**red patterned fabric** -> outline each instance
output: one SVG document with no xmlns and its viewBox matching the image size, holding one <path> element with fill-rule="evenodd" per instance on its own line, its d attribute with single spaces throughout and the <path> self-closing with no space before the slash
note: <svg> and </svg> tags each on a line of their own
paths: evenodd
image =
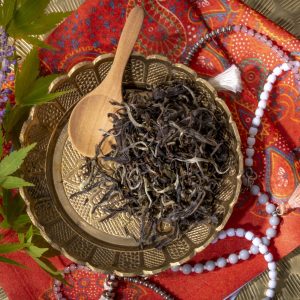
<svg viewBox="0 0 300 300">
<path fill-rule="evenodd" d="M 230 24 L 244 24 L 268 36 L 297 59 L 300 55 L 300 42 L 295 38 L 268 20 L 236 0 L 208 0 L 198 1 L 198 8 L 193 8 L 188 0 L 88 0 L 49 36 L 48 41 L 58 49 L 53 52 L 46 50 L 41 51 L 41 59 L 45 73 L 69 71 L 76 63 L 86 60 L 91 60 L 101 53 L 114 52 L 127 14 L 134 5 L 139 4 L 145 7 L 146 16 L 141 35 L 136 45 L 136 50 L 146 55 L 159 53 L 165 55 L 175 62 L 180 61 L 196 41 L 210 29 Z M 259 176 L 258 182 L 261 188 L 272 196 L 272 201 L 278 203 L 286 202 L 300 180 L 300 162 L 295 160 L 291 150 L 300 145 L 300 96 L 293 74 L 289 71 L 280 78 L 271 94 L 269 105 L 263 118 L 262 127 L 257 137 L 254 168 Z M 222 94 L 228 105 L 238 126 L 242 141 L 243 151 L 245 151 L 247 133 L 257 105 L 257 100 L 269 71 L 282 62 L 266 45 L 242 33 L 233 33 L 228 36 L 217 39 L 196 54 L 190 66 L 201 76 L 208 77 L 218 74 L 234 62 L 242 70 L 243 90 L 242 95 Z M 184 275 L 167 271 L 151 278 L 169 291 L 179 299 L 221 299 L 264 270 L 266 266 L 261 254 L 247 261 L 216 271 L 202 274 Z M 30 269 L 23 271 L 14 267 L 1 265 L 0 274 L 0 282 L 12 300 L 26 299 L 54 299 L 51 290 L 52 280 L 35 265 L 28 261 Z M 226 227 L 242 227 L 263 235 L 268 225 L 268 220 L 263 207 L 247 192 L 243 192 Z M 299 219 L 299 210 L 284 217 L 277 237 L 271 247 L 277 260 L 300 244 Z M 65 295 L 71 299 L 98 299 L 101 292 L 103 276 L 80 271 L 73 275 L 74 288 L 65 288 Z M 212 259 L 249 248 L 251 244 L 243 239 L 231 238 L 210 246 L 192 259 L 192 263 Z M 118 291 L 118 299 L 160 299 L 151 290 L 134 284 L 123 285 Z M 25 263 L 25 255 L 18 254 L 13 257 Z M 68 262 L 56 259 L 55 263 L 60 267 Z"/>
</svg>

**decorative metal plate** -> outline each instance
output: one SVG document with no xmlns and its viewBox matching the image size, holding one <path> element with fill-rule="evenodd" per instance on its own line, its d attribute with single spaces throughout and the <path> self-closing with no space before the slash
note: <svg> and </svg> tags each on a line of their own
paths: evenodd
<svg viewBox="0 0 300 300">
<path fill-rule="evenodd" d="M 216 92 L 210 84 L 197 76 L 195 72 L 186 66 L 179 64 L 174 65 L 166 58 L 158 55 L 145 57 L 137 54 L 132 55 L 125 72 L 124 79 L 124 87 L 133 86 L 140 89 L 147 84 L 153 84 L 160 83 L 172 78 L 190 79 L 196 81 L 203 96 L 208 102 L 213 101 L 228 119 L 228 125 L 234 139 L 228 139 L 229 146 L 234 154 L 230 163 L 230 173 L 224 180 L 218 197 L 221 203 L 220 207 L 224 212 L 224 218 L 221 224 L 217 227 L 207 224 L 200 225 L 161 250 L 157 250 L 150 245 L 141 250 L 134 239 L 126 235 L 123 224 L 128 223 L 128 216 L 121 214 L 103 222 L 99 222 L 102 213 L 91 215 L 92 204 L 97 202 L 103 192 L 101 188 L 91 191 L 88 195 L 75 197 L 71 200 L 70 195 L 79 190 L 79 186 L 83 179 L 80 168 L 85 160 L 72 146 L 67 133 L 67 124 L 69 116 L 75 103 L 92 90 L 104 79 L 112 63 L 113 54 L 100 55 L 94 62 L 84 62 L 77 65 L 71 70 L 67 76 L 62 76 L 54 81 L 51 88 L 51 92 L 69 89 L 75 89 L 70 93 L 59 98 L 55 101 L 33 108 L 28 121 L 24 124 L 21 135 L 21 143 L 25 145 L 36 142 L 36 146 L 26 159 L 23 165 L 24 178 L 36 186 L 22 189 L 22 194 L 28 206 L 28 212 L 33 222 L 41 231 L 46 240 L 55 248 L 74 261 L 87 264 L 93 269 L 103 272 L 129 276 L 134 275 L 148 275 L 157 273 L 170 267 L 184 262 L 206 247 L 219 231 L 223 228 L 232 212 L 233 207 L 237 200 L 240 191 L 242 170 L 243 166 L 240 148 L 240 139 L 237 128 L 224 101 L 218 98 Z M 131 232 L 138 235 L 138 220 L 132 220 L 128 227 Z M 84 201 L 88 196 L 88 203 L 84 206 Z"/>
</svg>

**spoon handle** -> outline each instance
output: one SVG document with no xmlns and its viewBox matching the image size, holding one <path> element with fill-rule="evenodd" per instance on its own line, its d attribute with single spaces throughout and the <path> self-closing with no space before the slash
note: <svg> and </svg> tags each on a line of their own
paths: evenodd
<svg viewBox="0 0 300 300">
<path fill-rule="evenodd" d="M 106 79 L 113 82 L 117 85 L 122 83 L 122 79 L 123 75 L 126 65 L 138 36 L 143 23 L 144 15 L 144 10 L 140 7 L 136 5 L 130 12 L 126 20 L 126 22 L 121 34 L 117 48 L 113 64 L 108 75 L 107 75 Z"/>
</svg>

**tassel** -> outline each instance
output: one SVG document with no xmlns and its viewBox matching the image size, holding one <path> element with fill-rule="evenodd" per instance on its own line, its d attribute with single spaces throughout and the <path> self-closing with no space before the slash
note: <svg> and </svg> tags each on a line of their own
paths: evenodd
<svg viewBox="0 0 300 300">
<path fill-rule="evenodd" d="M 300 208 L 300 185 L 299 183 L 297 187 L 289 199 L 287 203 L 280 204 L 279 207 L 280 214 L 284 214 L 288 212 L 297 208 Z"/>
<path fill-rule="evenodd" d="M 241 74 L 241 73 L 237 66 L 233 64 L 230 68 L 226 69 L 226 70 L 215 77 L 208 80 L 213 87 L 218 91 L 223 90 L 227 90 L 231 91 L 235 93 L 240 92 L 242 91 Z"/>
</svg>

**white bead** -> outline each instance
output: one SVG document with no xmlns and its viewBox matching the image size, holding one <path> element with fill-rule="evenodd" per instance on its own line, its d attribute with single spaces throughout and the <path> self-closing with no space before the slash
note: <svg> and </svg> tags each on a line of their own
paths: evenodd
<svg viewBox="0 0 300 300">
<path fill-rule="evenodd" d="M 259 253 L 259 248 L 257 246 L 253 245 L 250 247 L 250 252 L 255 255 Z"/>
<path fill-rule="evenodd" d="M 55 278 L 54 285 L 58 287 L 62 285 L 61 281 L 60 281 L 56 279 Z"/>
<path fill-rule="evenodd" d="M 194 272 L 200 274 L 198 273 L 202 273 L 204 269 L 204 268 L 203 264 L 198 263 L 194 265 Z"/>
<path fill-rule="evenodd" d="M 276 67 L 273 71 L 273 75 L 274 74 L 277 76 L 281 75 L 283 71 L 282 70 L 280 67 Z"/>
<path fill-rule="evenodd" d="M 249 135 L 253 136 L 253 137 L 257 134 L 258 130 L 257 128 L 253 127 L 252 126 L 249 130 Z"/>
<path fill-rule="evenodd" d="M 225 231 L 223 230 L 219 233 L 218 238 L 222 240 L 223 239 L 225 239 L 227 235 Z"/>
<path fill-rule="evenodd" d="M 215 262 L 213 261 L 207 261 L 205 264 L 205 269 L 208 271 L 213 271 L 215 268 Z"/>
<path fill-rule="evenodd" d="M 258 198 L 259 203 L 262 204 L 266 204 L 269 198 L 267 194 L 261 194 Z"/>
<path fill-rule="evenodd" d="M 245 235 L 245 238 L 250 241 L 254 238 L 254 233 L 250 231 L 247 231 Z"/>
<path fill-rule="evenodd" d="M 259 186 L 255 185 L 253 185 L 250 190 L 251 194 L 254 195 L 258 195 L 260 191 L 260 190 Z"/>
<path fill-rule="evenodd" d="M 271 289 L 267 289 L 266 293 L 265 293 L 267 297 L 272 298 L 274 297 L 275 293 L 275 291 Z"/>
<path fill-rule="evenodd" d="M 171 270 L 174 272 L 178 272 L 180 269 L 180 265 L 175 265 L 177 266 L 171 266 Z"/>
<path fill-rule="evenodd" d="M 300 62 L 298 61 L 294 61 L 292 62 L 294 66 L 299 68 L 300 66 Z"/>
<path fill-rule="evenodd" d="M 264 245 L 269 246 L 270 244 L 270 240 L 268 239 L 266 238 L 268 237 L 262 237 L 262 241 Z"/>
<path fill-rule="evenodd" d="M 227 263 L 225 258 L 221 257 L 217 259 L 216 264 L 219 268 L 221 268 L 225 267 Z"/>
<path fill-rule="evenodd" d="M 255 237 L 252 242 L 254 244 L 252 245 L 259 246 L 261 243 L 262 245 L 262 242 L 260 238 L 256 237 Z"/>
<path fill-rule="evenodd" d="M 280 221 L 279 217 L 275 216 L 272 216 L 269 220 L 270 225 L 275 226 L 279 225 Z"/>
<path fill-rule="evenodd" d="M 261 118 L 257 117 L 255 117 L 254 119 L 253 117 L 252 123 L 254 126 L 259 127 L 261 123 Z"/>
<path fill-rule="evenodd" d="M 247 143 L 249 146 L 253 146 L 255 143 L 255 138 L 253 137 L 248 137 L 247 139 Z"/>
<path fill-rule="evenodd" d="M 262 117 L 264 113 L 264 110 L 261 108 L 257 108 L 255 112 L 255 115 L 259 117 Z"/>
<path fill-rule="evenodd" d="M 272 84 L 275 83 L 276 79 L 277 79 L 275 75 L 274 74 L 270 74 L 267 79 L 267 83 L 268 82 Z"/>
<path fill-rule="evenodd" d="M 269 262 L 273 261 L 273 257 L 272 253 L 268 253 L 264 255 L 265 260 L 268 262 Z"/>
<path fill-rule="evenodd" d="M 269 96 L 269 93 L 265 91 L 263 92 L 262 92 L 260 96 L 260 100 L 264 101 L 265 99 L 265 101 L 268 100 Z"/>
<path fill-rule="evenodd" d="M 253 166 L 253 159 L 251 158 L 246 158 L 245 161 L 245 166 L 249 167 Z"/>
<path fill-rule="evenodd" d="M 232 264 L 236 264 L 238 261 L 238 255 L 233 253 L 234 254 L 230 254 L 228 258 L 228 261 Z"/>
<path fill-rule="evenodd" d="M 103 286 L 104 290 L 112 291 L 113 290 L 113 286 L 108 286 L 105 281 Z"/>
<path fill-rule="evenodd" d="M 264 109 L 265 109 L 267 105 L 267 101 L 265 100 L 260 100 L 258 103 L 258 107 Z"/>
<path fill-rule="evenodd" d="M 192 270 L 192 266 L 188 264 L 184 264 L 182 267 L 182 273 L 186 275 L 190 274 Z"/>
<path fill-rule="evenodd" d="M 272 214 L 276 209 L 275 205 L 271 203 L 269 204 L 267 204 L 266 209 L 266 211 L 268 214 Z"/>
<path fill-rule="evenodd" d="M 211 243 L 212 244 L 214 244 L 218 242 L 218 237 L 214 239 Z"/>
<path fill-rule="evenodd" d="M 228 237 L 232 237 L 235 236 L 235 229 L 234 228 L 230 228 L 226 230 L 227 235 Z"/>
<path fill-rule="evenodd" d="M 272 228 L 268 228 L 266 231 L 266 236 L 269 238 L 274 238 L 277 234 L 277 233 L 276 229 Z"/>
<path fill-rule="evenodd" d="M 268 82 L 264 85 L 264 89 L 263 87 L 264 91 L 270 92 L 272 90 L 273 86 L 273 84 L 269 82 Z"/>
<path fill-rule="evenodd" d="M 272 280 L 276 280 L 277 278 L 277 271 L 275 270 L 270 271 L 268 272 L 270 280 L 271 279 Z"/>
<path fill-rule="evenodd" d="M 242 228 L 238 228 L 236 231 L 236 236 L 240 237 L 244 237 L 245 235 L 245 230 Z"/>
<path fill-rule="evenodd" d="M 259 252 L 264 255 L 264 254 L 268 252 L 268 249 L 266 245 L 261 244 L 259 247 Z"/>
<path fill-rule="evenodd" d="M 243 260 L 247 260 L 248 259 L 250 255 L 248 251 L 244 249 L 240 251 L 239 254 L 239 258 Z"/>
<path fill-rule="evenodd" d="M 292 68 L 286 63 L 283 63 L 281 67 L 284 71 L 288 71 Z"/>
<path fill-rule="evenodd" d="M 253 157 L 253 156 L 255 152 L 253 148 L 247 148 L 246 150 L 246 154 L 249 158 Z"/>
<path fill-rule="evenodd" d="M 273 262 L 269 262 L 268 265 L 269 270 L 276 270 L 276 264 L 273 260 Z"/>
<path fill-rule="evenodd" d="M 268 287 L 272 289 L 275 289 L 277 285 L 277 281 L 275 280 L 270 280 L 268 284 Z"/>
</svg>

